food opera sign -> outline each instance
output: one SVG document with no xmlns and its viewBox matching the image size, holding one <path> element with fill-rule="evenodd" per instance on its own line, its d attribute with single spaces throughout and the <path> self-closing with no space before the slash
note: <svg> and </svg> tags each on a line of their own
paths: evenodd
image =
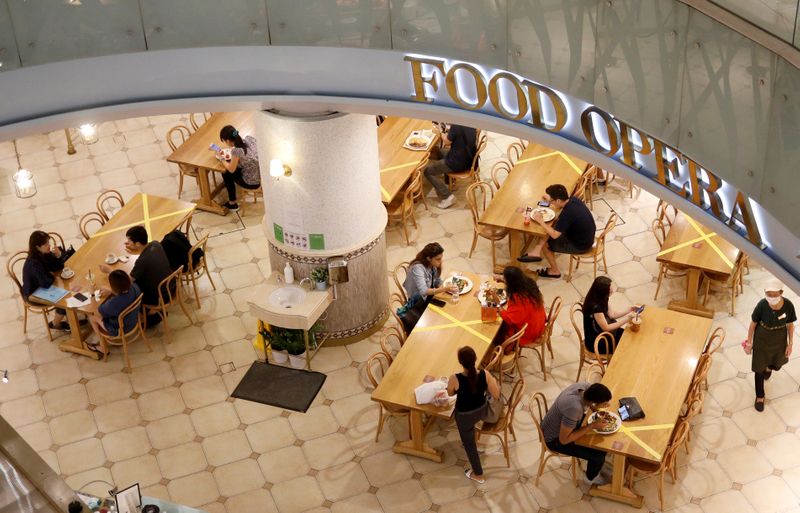
<svg viewBox="0 0 800 513">
<path fill-rule="evenodd" d="M 568 97 L 552 89 L 506 71 L 491 72 L 480 66 L 464 62 L 426 56 L 408 55 L 403 59 L 410 64 L 413 100 L 428 103 L 453 103 L 463 110 L 482 111 L 490 109 L 504 118 L 563 136 L 620 162 L 688 200 L 728 225 L 761 249 L 765 248 L 749 199 L 737 189 L 674 148 L 596 107 Z"/>
</svg>

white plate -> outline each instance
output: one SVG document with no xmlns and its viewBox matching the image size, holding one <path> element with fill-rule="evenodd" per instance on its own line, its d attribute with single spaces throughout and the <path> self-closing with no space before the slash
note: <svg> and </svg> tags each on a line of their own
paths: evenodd
<svg viewBox="0 0 800 513">
<path fill-rule="evenodd" d="M 62 279 L 68 279 L 72 278 L 75 274 L 75 272 L 73 271 L 65 272 L 67 271 L 62 271 L 60 275 Z"/>
<path fill-rule="evenodd" d="M 595 433 L 606 435 L 616 433 L 621 427 L 622 421 L 619 415 L 615 412 L 611 411 L 603 410 L 606 413 L 611 415 L 615 420 L 615 427 L 613 431 L 599 431 L 596 429 L 594 429 Z M 593 412 L 589 417 L 587 422 L 590 424 L 595 420 L 598 412 Z"/>
<path fill-rule="evenodd" d="M 485 292 L 483 291 L 479 291 L 477 297 L 481 304 L 485 304 Z M 499 297 L 501 297 L 500 305 L 499 306 L 505 305 L 508 301 L 507 296 L 503 290 L 503 294 Z"/>
<path fill-rule="evenodd" d="M 462 295 L 469 292 L 473 287 L 473 282 L 467 277 L 463 276 L 459 276 L 459 280 L 460 279 L 466 282 L 466 285 L 460 290 L 459 294 Z M 443 282 L 443 286 L 448 287 L 452 286 L 452 281 L 453 275 Z"/>
<path fill-rule="evenodd" d="M 111 265 L 115 263 L 119 260 L 118 257 L 115 256 L 113 259 L 109 259 L 108 256 L 105 260 L 105 262 L 107 265 Z"/>
<path fill-rule="evenodd" d="M 531 217 L 537 213 L 541 213 L 544 222 L 548 222 L 552 221 L 555 217 L 555 212 L 551 208 L 547 207 L 535 207 L 531 213 Z"/>
<path fill-rule="evenodd" d="M 130 257 L 126 255 L 123 255 L 118 257 L 118 261 L 123 263 L 127 263 L 128 262 Z"/>
<path fill-rule="evenodd" d="M 415 151 L 427 151 L 430 147 L 433 140 L 433 135 L 428 135 L 426 132 L 428 131 L 412 131 L 405 141 L 403 147 L 410 150 Z M 410 144 L 411 138 L 416 138 L 425 139 L 427 142 L 425 146 L 414 146 Z"/>
</svg>

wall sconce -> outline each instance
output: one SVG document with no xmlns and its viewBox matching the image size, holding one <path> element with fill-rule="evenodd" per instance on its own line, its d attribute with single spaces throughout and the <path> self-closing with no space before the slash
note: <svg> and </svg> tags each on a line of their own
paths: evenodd
<svg viewBox="0 0 800 513">
<path fill-rule="evenodd" d="M 36 194 L 37 190 L 34 182 L 32 173 L 21 166 L 19 154 L 17 149 L 16 140 L 14 140 L 13 143 L 14 150 L 18 166 L 18 171 L 12 175 L 12 179 L 14 186 L 16 196 L 22 199 L 31 197 Z"/>
<path fill-rule="evenodd" d="M 271 159 L 269 168 L 271 177 L 278 179 L 282 176 L 289 177 L 292 173 L 292 169 L 287 165 L 283 164 L 280 159 Z"/>
<path fill-rule="evenodd" d="M 98 141 L 97 133 L 97 129 L 95 124 L 84 124 L 79 127 L 79 131 L 81 135 L 83 142 L 87 145 L 95 143 Z"/>
</svg>

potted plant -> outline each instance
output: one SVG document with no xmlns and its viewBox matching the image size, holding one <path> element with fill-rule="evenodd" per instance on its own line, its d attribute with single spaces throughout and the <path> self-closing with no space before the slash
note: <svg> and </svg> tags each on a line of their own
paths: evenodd
<svg viewBox="0 0 800 513">
<path fill-rule="evenodd" d="M 286 330 L 292 332 L 290 337 L 288 337 L 287 350 L 289 354 L 289 362 L 292 367 L 300 369 L 305 367 L 306 363 L 306 355 L 305 353 L 306 349 L 302 330 Z"/>
<path fill-rule="evenodd" d="M 273 361 L 280 364 L 284 364 L 288 361 L 287 342 L 285 331 L 283 328 L 273 327 L 270 339 L 270 344 Z"/>
<path fill-rule="evenodd" d="M 323 291 L 327 288 L 328 272 L 327 267 L 317 267 L 312 270 L 311 274 L 311 278 L 315 285 L 317 290 Z"/>
</svg>

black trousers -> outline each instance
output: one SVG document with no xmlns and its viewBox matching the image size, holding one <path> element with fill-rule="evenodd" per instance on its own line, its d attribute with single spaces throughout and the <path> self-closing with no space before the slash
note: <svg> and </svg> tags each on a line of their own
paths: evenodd
<svg viewBox="0 0 800 513">
<path fill-rule="evenodd" d="M 594 479 L 600 472 L 605 461 L 606 452 L 591 448 L 580 446 L 575 443 L 566 444 L 562 444 L 556 439 L 551 441 L 546 441 L 547 447 L 551 450 L 558 453 L 579 458 L 587 461 L 586 477 L 590 480 Z"/>
<path fill-rule="evenodd" d="M 261 184 L 254 185 L 248 184 L 244 181 L 241 167 L 234 170 L 236 171 L 222 173 L 223 180 L 230 202 L 237 202 L 236 193 L 236 185 L 248 189 L 258 189 Z"/>
<path fill-rule="evenodd" d="M 475 410 L 460 412 L 462 411 L 455 411 L 454 416 L 455 422 L 457 426 L 461 441 L 463 445 L 472 469 L 473 473 L 477 475 L 482 475 L 483 471 L 477 447 L 475 436 L 475 424 L 484 418 L 486 413 L 487 404 L 485 404 Z"/>
</svg>

